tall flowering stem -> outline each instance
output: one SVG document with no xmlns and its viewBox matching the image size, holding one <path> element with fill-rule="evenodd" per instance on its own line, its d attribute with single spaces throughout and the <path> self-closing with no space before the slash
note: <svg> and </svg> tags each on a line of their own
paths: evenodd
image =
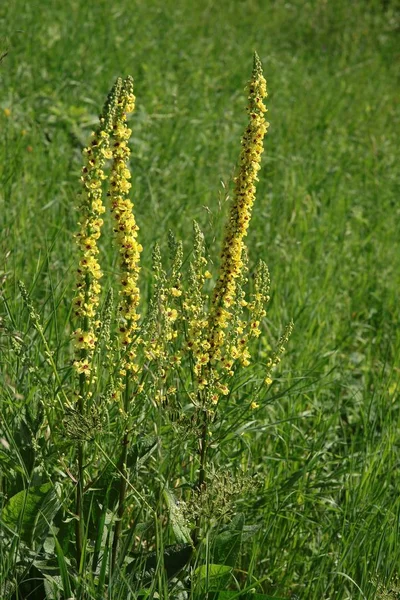
<svg viewBox="0 0 400 600">
<path fill-rule="evenodd" d="M 265 120 L 266 107 L 263 102 L 267 95 L 266 84 L 259 57 L 255 52 L 252 75 L 248 87 L 248 104 L 249 122 L 242 139 L 242 145 L 233 198 L 223 241 L 219 274 L 213 293 L 206 326 L 200 328 L 207 333 L 201 341 L 203 352 L 196 364 L 196 374 L 202 401 L 207 413 L 210 405 L 217 405 L 221 396 L 229 394 L 229 388 L 224 381 L 224 377 L 231 377 L 234 373 L 233 367 L 237 360 L 244 366 L 248 366 L 250 356 L 247 345 L 249 339 L 260 334 L 259 326 L 260 318 L 265 315 L 265 311 L 261 310 L 260 303 L 268 301 L 269 276 L 267 270 L 262 268 L 257 278 L 258 288 L 257 301 L 253 300 L 250 304 L 246 301 L 243 287 L 247 281 L 247 251 L 245 240 L 251 217 L 252 208 L 255 200 L 257 175 L 261 165 L 261 157 L 263 150 L 263 140 L 269 124 Z M 251 319 L 249 324 L 242 320 L 242 311 L 247 305 Z"/>
<path fill-rule="evenodd" d="M 92 359 L 97 340 L 96 331 L 98 324 L 96 317 L 101 289 L 100 282 L 102 274 L 97 257 L 99 251 L 97 243 L 100 236 L 103 223 L 101 216 L 105 211 L 102 199 L 103 180 L 107 179 L 103 169 L 106 159 L 111 158 L 110 137 L 113 128 L 122 81 L 118 79 L 107 99 L 102 112 L 97 130 L 93 133 L 90 145 L 84 149 L 85 162 L 82 171 L 81 179 L 83 188 L 79 210 L 80 220 L 80 229 L 76 237 L 80 258 L 77 273 L 77 292 L 73 303 L 75 316 L 79 321 L 79 326 L 74 333 L 75 343 L 75 356 L 74 367 L 79 377 L 79 387 L 77 403 L 78 412 L 83 418 L 85 413 L 85 398 L 89 393 L 90 380 L 93 375 Z M 83 568 L 82 553 L 85 530 L 83 507 L 84 473 L 84 441 L 78 442 L 78 478 L 76 494 L 76 556 L 79 573 Z"/>
<path fill-rule="evenodd" d="M 261 166 L 261 157 L 263 150 L 263 140 L 268 128 L 264 115 L 267 110 L 263 102 L 267 95 L 266 84 L 259 57 L 255 52 L 252 75 L 248 88 L 248 104 L 249 122 L 243 137 L 238 173 L 235 179 L 235 189 L 222 246 L 220 269 L 218 278 L 214 290 L 208 320 L 206 343 L 201 345 L 207 349 L 201 369 L 197 376 L 199 383 L 198 398 L 202 407 L 202 424 L 199 442 L 199 466 L 198 487 L 200 491 L 205 482 L 208 444 L 208 427 L 210 411 L 210 403 L 216 405 L 221 395 L 227 395 L 230 389 L 222 381 L 223 375 L 233 376 L 233 363 L 239 358 L 244 366 L 249 365 L 246 336 L 238 314 L 247 303 L 244 299 L 242 284 L 246 282 L 247 271 L 245 238 L 247 234 L 256 193 L 257 174 Z M 194 537 L 196 542 L 199 534 L 199 522 L 195 526 Z"/>
<path fill-rule="evenodd" d="M 140 255 L 142 248 L 137 239 L 138 228 L 133 213 L 133 205 L 128 196 L 131 186 L 130 180 L 131 176 L 128 166 L 130 154 L 128 143 L 131 133 L 127 125 L 127 114 L 134 110 L 135 102 L 132 77 L 128 77 L 123 82 L 114 125 L 113 126 L 112 163 L 110 179 L 110 186 L 108 194 L 115 222 L 114 229 L 119 252 L 120 264 L 119 330 L 122 353 L 122 357 L 119 375 L 120 379 L 119 391 L 123 393 L 123 403 L 122 412 L 123 416 L 127 421 L 131 396 L 130 383 L 135 380 L 138 369 L 136 361 L 136 347 L 139 342 L 138 337 L 138 321 L 141 316 L 137 313 L 140 297 L 138 282 L 140 267 Z M 114 533 L 112 555 L 112 565 L 115 565 L 122 528 L 122 519 L 124 515 L 127 479 L 127 459 L 129 440 L 128 425 L 126 424 L 122 444 L 122 452 L 119 464 L 120 473 L 119 500 L 116 523 Z"/>
<path fill-rule="evenodd" d="M 225 340 L 225 330 L 228 326 L 231 310 L 235 302 L 237 287 L 237 281 L 241 276 L 244 267 L 243 258 L 245 247 L 244 239 L 247 234 L 256 192 L 257 175 L 261 165 L 261 157 L 263 150 L 263 140 L 269 125 L 265 119 L 264 114 L 267 110 L 263 102 L 267 96 L 266 81 L 263 75 L 261 61 L 255 52 L 252 75 L 249 85 L 248 107 L 249 119 L 248 126 L 242 139 L 242 147 L 238 174 L 235 180 L 235 190 L 222 247 L 220 271 L 213 295 L 209 321 L 210 338 L 213 357 L 219 358 L 219 351 Z"/>
</svg>

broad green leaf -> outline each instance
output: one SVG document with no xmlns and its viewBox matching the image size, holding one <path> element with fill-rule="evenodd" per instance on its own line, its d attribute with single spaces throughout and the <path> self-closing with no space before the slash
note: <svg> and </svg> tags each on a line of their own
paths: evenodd
<svg viewBox="0 0 400 600">
<path fill-rule="evenodd" d="M 68 598 L 72 596 L 70 584 L 70 580 L 68 571 L 68 567 L 66 561 L 66 557 L 65 557 L 61 546 L 56 537 L 55 538 L 55 545 L 57 560 L 60 572 L 60 575 L 62 583 L 62 587 L 65 597 Z"/>
<path fill-rule="evenodd" d="M 242 539 L 242 535 L 244 526 L 244 515 L 240 513 L 234 517 L 234 518 L 224 531 L 223 531 L 217 535 L 214 541 L 212 552 L 212 559 L 215 564 L 220 564 L 227 565 L 232 567 L 236 564 L 240 551 Z"/>
<path fill-rule="evenodd" d="M 128 452 L 127 464 L 128 468 L 138 467 L 144 464 L 146 461 L 156 449 L 159 439 L 155 436 L 149 436 L 131 445 Z"/>
<path fill-rule="evenodd" d="M 94 572 L 96 572 L 102 545 L 106 544 L 107 537 L 107 533 L 105 529 L 107 513 L 108 509 L 109 497 L 110 488 L 108 488 L 104 501 L 101 512 L 100 517 L 97 522 L 97 534 L 95 540 L 95 545 L 93 555 L 92 564 L 92 568 Z"/>
<path fill-rule="evenodd" d="M 174 577 L 189 561 L 193 552 L 193 546 L 190 544 L 177 544 L 165 547 L 163 553 L 163 563 L 168 579 Z M 132 556 L 133 560 L 129 564 L 125 566 L 125 572 L 129 574 L 134 574 L 140 572 L 145 573 L 145 578 L 151 580 L 159 562 L 159 554 L 155 551 L 146 555 L 142 553 Z"/>
<path fill-rule="evenodd" d="M 248 540 L 252 539 L 255 534 L 261 529 L 261 525 L 246 525 L 243 527 L 242 538 L 242 542 L 248 541 Z"/>
<path fill-rule="evenodd" d="M 56 558 L 55 553 L 51 557 L 47 558 L 40 557 L 35 559 L 33 563 L 43 577 L 43 583 L 46 594 L 46 598 L 53 600 L 55 598 L 59 598 L 60 594 L 63 590 L 63 583 L 62 578 L 60 575 L 60 568 Z M 56 545 L 54 541 L 54 549 Z"/>
<path fill-rule="evenodd" d="M 205 591 L 217 590 L 228 582 L 232 571 L 232 567 L 227 565 L 219 564 L 200 565 L 194 572 L 193 576 L 193 580 L 196 592 Z"/>
<path fill-rule="evenodd" d="M 59 587 L 58 581 L 50 577 L 46 577 L 43 581 L 44 590 L 46 595 L 46 597 L 45 595 L 46 600 L 52 600 L 55 598 L 59 597 L 60 585 Z"/>
<path fill-rule="evenodd" d="M 164 497 L 166 501 L 169 513 L 170 520 L 176 539 L 178 543 L 186 543 L 191 544 L 190 530 L 186 522 L 178 501 L 174 495 L 169 489 L 165 488 L 164 491 Z"/>
<path fill-rule="evenodd" d="M 47 535 L 51 523 L 60 506 L 60 502 L 54 487 L 50 482 L 39 486 L 34 486 L 20 492 L 12 496 L 4 508 L 1 517 L 4 524 L 14 531 L 19 533 L 22 540 L 26 542 L 29 546 L 42 543 Z"/>
<path fill-rule="evenodd" d="M 150 596 L 151 592 L 151 590 L 146 589 L 142 589 L 137 592 L 137 598 L 140 600 L 144 600 Z"/>
<path fill-rule="evenodd" d="M 106 579 L 108 562 L 110 549 L 110 538 L 108 534 L 100 566 L 100 571 L 98 584 L 97 589 L 99 599 L 102 594 Z"/>
</svg>

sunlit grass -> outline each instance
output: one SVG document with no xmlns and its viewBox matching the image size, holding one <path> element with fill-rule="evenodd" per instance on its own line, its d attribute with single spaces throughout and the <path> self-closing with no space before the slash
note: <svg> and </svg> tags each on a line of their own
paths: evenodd
<svg viewBox="0 0 400 600">
<path fill-rule="evenodd" d="M 81 150 L 97 120 L 97 112 L 111 83 L 120 74 L 131 73 L 136 81 L 137 111 L 132 121 L 133 197 L 143 245 L 143 295 L 149 294 L 151 251 L 156 240 L 165 254 L 169 227 L 184 241 L 185 257 L 189 253 L 193 218 L 201 224 L 211 256 L 217 256 L 240 136 L 245 122 L 242 90 L 253 50 L 258 49 L 268 82 L 270 128 L 249 240 L 252 265 L 262 256 L 272 273 L 272 301 L 263 327 L 265 340 L 275 341 L 291 317 L 296 325 L 278 380 L 273 383 L 269 404 L 243 430 L 232 410 L 232 443 L 222 450 L 219 460 L 234 472 L 244 467 L 258 479 L 257 493 L 241 499 L 236 511 L 246 513 L 246 524 L 260 526 L 244 545 L 240 567 L 252 575 L 236 575 L 243 590 L 253 581 L 262 580 L 256 591 L 284 598 L 299 597 L 313 600 L 375 598 L 376 581 L 386 586 L 398 569 L 399 325 L 398 295 L 400 275 L 398 187 L 399 87 L 397 74 L 399 14 L 395 2 L 283 2 L 158 3 L 54 3 L 42 12 L 19 1 L 0 8 L 1 35 L 9 53 L 0 66 L 1 91 L 0 102 L 1 251 L 0 276 L 5 277 L 4 294 L 14 322 L 12 326 L 2 306 L 3 324 L 25 334 L 28 325 L 15 281 L 22 278 L 30 289 L 60 363 L 69 359 L 64 332 L 68 330 L 75 265 L 71 253 L 71 238 L 76 229 L 76 198 L 81 165 Z M 35 386 L 16 385 L 22 366 L 5 350 L 2 360 L 1 398 L 4 415 L 18 414 L 25 404 L 35 403 Z M 105 280 L 112 281 L 116 266 L 104 234 L 101 251 L 106 255 Z M 1 471 L 9 469 L 6 449 L 1 447 Z M 31 358 L 39 368 L 47 359 L 34 350 Z M 12 421 L 3 425 L 18 439 Z M 268 350 L 261 342 L 259 352 L 261 360 Z M 7 580 L 7 569 L 0 566 L 0 578 Z M 160 574 L 159 589 L 166 585 Z"/>
</svg>

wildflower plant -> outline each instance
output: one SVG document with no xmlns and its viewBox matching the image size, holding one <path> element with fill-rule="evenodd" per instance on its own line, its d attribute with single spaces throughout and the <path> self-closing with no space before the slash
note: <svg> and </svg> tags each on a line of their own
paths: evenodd
<svg viewBox="0 0 400 600">
<path fill-rule="evenodd" d="M 257 391 L 248 399 L 235 390 L 237 379 L 248 383 L 253 378 L 252 342 L 260 337 L 270 291 L 270 275 L 265 262 L 259 261 L 249 286 L 249 261 L 246 240 L 255 198 L 264 140 L 269 125 L 265 119 L 267 90 L 260 60 L 255 53 L 252 75 L 248 87 L 248 124 L 245 131 L 222 246 L 218 272 L 213 275 L 200 225 L 193 223 L 193 249 L 186 261 L 183 244 L 169 232 L 169 261 L 166 265 L 157 242 L 153 250 L 153 287 L 147 308 L 140 296 L 140 257 L 142 250 L 138 227 L 133 211 L 129 142 L 131 133 L 126 117 L 135 109 L 132 78 L 117 79 L 107 99 L 84 156 L 79 203 L 79 229 L 76 235 L 78 262 L 72 315 L 73 339 L 72 382 L 57 379 L 62 412 L 59 427 L 69 441 L 63 440 L 56 472 L 65 474 L 64 487 L 72 480 L 74 488 L 63 495 L 63 511 L 74 524 L 75 561 L 73 578 L 76 596 L 83 597 L 83 584 L 89 580 L 101 591 L 108 572 L 108 586 L 126 565 L 125 553 L 131 547 L 137 519 L 145 512 L 156 524 L 148 527 L 148 538 L 138 537 L 143 548 L 160 550 L 159 516 L 166 504 L 170 512 L 165 529 L 170 531 L 166 538 L 187 546 L 186 562 L 194 549 L 198 549 L 217 515 L 223 520 L 233 513 L 233 498 L 253 486 L 248 480 L 227 478 L 212 462 L 222 436 L 223 411 L 235 403 L 249 410 L 258 408 Z M 106 295 L 102 289 L 101 246 L 110 242 L 101 235 L 107 211 L 112 215 L 114 241 L 118 258 L 114 284 Z M 272 371 L 278 364 L 292 330 L 290 323 L 263 368 L 258 393 L 271 383 Z M 44 329 L 23 285 L 20 290 L 37 329 L 43 338 Z M 142 471 L 146 459 L 153 483 L 150 487 Z M 111 454 L 102 447 L 104 436 L 114 449 Z M 170 488 L 180 487 L 180 506 Z M 57 372 L 51 352 L 47 347 L 48 357 Z M 166 459 L 169 468 L 157 468 Z"/>
</svg>

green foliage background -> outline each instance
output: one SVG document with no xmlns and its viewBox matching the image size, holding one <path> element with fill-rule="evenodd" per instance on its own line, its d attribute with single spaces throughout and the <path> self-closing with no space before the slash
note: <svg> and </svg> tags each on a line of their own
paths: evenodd
<svg viewBox="0 0 400 600">
<path fill-rule="evenodd" d="M 138 105 L 132 120 L 133 195 L 143 251 L 143 291 L 146 296 L 152 246 L 156 240 L 165 247 L 169 227 L 186 242 L 194 217 L 203 228 L 211 256 L 217 258 L 226 204 L 245 120 L 243 88 L 250 72 L 253 49 L 261 56 L 268 85 L 269 129 L 254 214 L 248 241 L 252 263 L 260 256 L 268 263 L 272 278 L 272 302 L 264 327 L 266 340 L 275 340 L 290 317 L 295 320 L 295 330 L 274 388 L 277 394 L 293 386 L 259 415 L 260 421 L 248 426 L 242 442 L 252 450 L 229 459 L 232 463 L 244 461 L 266 481 L 256 503 L 248 507 L 261 527 L 247 553 L 256 577 L 268 576 L 265 592 L 310 599 L 375 598 L 374 577 L 385 584 L 395 574 L 399 563 L 399 302 L 400 276 L 399 143 L 399 57 L 400 7 L 396 1 L 257 0 L 193 2 L 188 0 L 91 2 L 50 0 L 45 3 L 16 1 L 0 6 L 0 35 L 7 54 L 0 66 L 0 201 L 1 209 L 0 270 L 7 278 L 3 291 L 19 317 L 15 327 L 25 328 L 16 282 L 19 277 L 33 287 L 32 296 L 47 315 L 57 307 L 58 323 L 50 333 L 54 340 L 61 339 L 69 308 L 75 258 L 71 249 L 77 218 L 75 210 L 82 151 L 106 94 L 117 75 L 133 74 Z M 6 358 L 3 364 L 2 389 L 10 385 Z M 108 277 L 112 276 L 112 256 L 108 257 Z M 105 235 L 101 240 L 106 254 L 109 246 Z M 57 297 L 58 307 L 46 300 Z"/>
</svg>

